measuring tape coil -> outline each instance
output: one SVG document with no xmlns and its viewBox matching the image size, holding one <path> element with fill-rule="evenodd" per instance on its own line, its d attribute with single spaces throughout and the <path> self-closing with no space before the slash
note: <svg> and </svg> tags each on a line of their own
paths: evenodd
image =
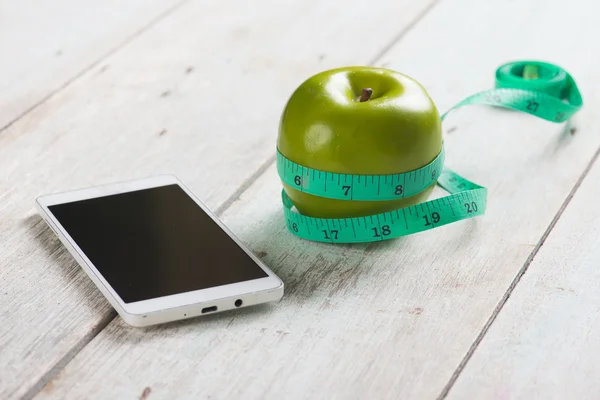
<svg viewBox="0 0 600 400">
<path fill-rule="evenodd" d="M 484 214 L 487 202 L 487 189 L 462 177 L 444 165 L 445 151 L 443 145 L 441 152 L 428 165 L 412 171 L 397 174 L 381 175 L 342 174 L 314 169 L 294 162 L 286 157 L 277 149 L 276 160 L 278 174 L 283 183 L 302 192 L 321 197 L 340 200 L 381 201 L 407 198 L 422 192 L 435 183 L 447 191 L 450 195 L 391 211 L 362 217 L 342 218 L 317 218 L 304 215 L 293 209 L 293 204 L 286 192 L 282 189 L 282 199 L 287 228 L 294 235 L 312 241 L 338 243 L 354 243 L 380 241 L 408 235 Z M 503 107 L 526 113 L 556 123 L 561 123 L 571 118 L 583 105 L 582 98 L 574 80 L 564 69 L 552 64 L 536 61 L 519 61 L 502 65 L 496 71 L 495 89 L 477 93 L 458 103 L 441 116 L 442 121 L 453 110 L 466 105 L 479 104 Z"/>
</svg>

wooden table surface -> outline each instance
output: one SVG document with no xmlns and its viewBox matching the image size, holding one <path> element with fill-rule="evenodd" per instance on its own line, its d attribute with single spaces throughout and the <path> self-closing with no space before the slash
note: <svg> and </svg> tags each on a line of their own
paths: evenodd
<svg viewBox="0 0 600 400">
<path fill-rule="evenodd" d="M 599 399 L 600 391 L 600 164 L 597 160 L 600 148 L 600 70 L 594 62 L 598 48 L 600 4 L 594 0 L 523 0 L 519 1 L 433 0 L 283 0 L 275 2 L 174 0 L 84 1 L 0 0 L 0 398 L 104 399 Z M 377 65 L 407 73 L 423 84 L 442 112 L 469 94 L 492 87 L 495 69 L 506 60 L 543 59 L 563 66 L 577 79 L 586 105 L 568 124 L 553 124 L 522 114 L 475 106 L 455 111 L 443 124 L 449 167 L 490 189 L 487 215 L 396 240 L 367 245 L 329 245 L 300 240 L 289 234 L 284 226 L 274 156 L 279 116 L 288 97 L 299 83 L 316 72 L 344 65 Z M 42 194 L 160 174 L 177 174 L 287 285 L 281 302 L 144 329 L 130 327 L 123 322 L 34 210 L 34 198 Z"/>
</svg>

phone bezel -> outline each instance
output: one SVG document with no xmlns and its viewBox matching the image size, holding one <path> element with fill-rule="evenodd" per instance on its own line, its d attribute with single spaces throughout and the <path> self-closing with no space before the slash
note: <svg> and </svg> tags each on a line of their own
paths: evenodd
<svg viewBox="0 0 600 400">
<path fill-rule="evenodd" d="M 67 192 L 44 195 L 36 198 L 36 207 L 46 222 L 59 237 L 63 243 L 117 311 L 132 315 L 145 315 L 188 306 L 196 306 L 212 303 L 228 298 L 242 298 L 246 295 L 275 291 L 280 293 L 277 297 L 281 297 L 284 283 L 232 233 L 177 177 L 170 175 L 161 175 L 152 177 L 85 188 Z M 203 211 L 212 218 L 257 265 L 266 273 L 268 277 L 187 292 L 130 303 L 125 303 L 118 294 L 50 211 L 49 206 L 93 198 L 176 184 L 190 196 Z"/>
</svg>

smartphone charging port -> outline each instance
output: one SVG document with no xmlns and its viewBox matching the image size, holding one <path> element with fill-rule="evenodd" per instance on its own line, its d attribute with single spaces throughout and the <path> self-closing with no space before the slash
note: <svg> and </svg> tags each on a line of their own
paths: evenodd
<svg viewBox="0 0 600 400">
<path fill-rule="evenodd" d="M 207 313 L 213 312 L 217 311 L 217 306 L 210 306 L 212 307 L 207 307 L 202 309 L 202 314 Z"/>
</svg>

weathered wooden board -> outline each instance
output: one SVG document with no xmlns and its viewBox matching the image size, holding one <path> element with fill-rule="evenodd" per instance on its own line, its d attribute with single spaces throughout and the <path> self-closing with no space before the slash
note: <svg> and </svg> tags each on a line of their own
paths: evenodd
<svg viewBox="0 0 600 400">
<path fill-rule="evenodd" d="M 215 1 L 189 2 L 158 23 L 0 134 L 0 252 L 1 303 L 0 308 L 0 399 L 33 395 L 114 316 L 113 311 L 34 212 L 34 198 L 41 194 L 162 173 L 177 174 L 210 208 L 217 209 L 236 193 L 272 155 L 278 117 L 291 90 L 298 81 L 319 70 L 343 64 L 364 64 L 374 59 L 433 2 L 385 0 L 376 2 L 344 1 L 295 0 L 256 4 L 248 1 Z M 358 28 L 364 23 L 370 27 L 368 34 Z"/>
<path fill-rule="evenodd" d="M 600 366 L 600 338 L 598 324 L 600 317 L 600 210 L 598 206 L 600 197 L 600 165 L 597 161 L 521 280 L 457 381 L 448 398 L 455 399 L 595 399 L 600 397 L 600 382 L 597 377 Z"/>
<path fill-rule="evenodd" d="M 573 122 L 573 129 L 512 112 L 478 106 L 458 111 L 445 122 L 448 166 L 489 188 L 488 213 L 483 217 L 393 241 L 369 245 L 333 245 L 312 243 L 292 237 L 285 228 L 279 196 L 281 187 L 273 165 L 222 215 L 226 223 L 285 280 L 287 287 L 284 300 L 274 305 L 142 330 L 134 329 L 115 319 L 73 360 L 39 397 L 44 398 L 85 397 L 88 392 L 103 398 L 132 397 L 151 391 L 152 398 L 326 398 L 429 399 L 439 396 L 520 269 L 527 260 L 599 146 L 600 140 L 596 132 L 600 99 L 594 91 L 600 72 L 590 63 L 586 48 L 573 45 L 578 37 L 595 37 L 600 29 L 590 10 L 597 6 L 592 0 L 576 2 L 566 11 L 561 1 L 479 2 L 464 0 L 447 0 L 439 4 L 388 53 L 380 64 L 406 72 L 423 82 L 443 110 L 469 94 L 493 86 L 495 68 L 504 61 L 526 57 L 547 59 L 569 68 L 582 86 L 587 106 Z"/>
<path fill-rule="evenodd" d="M 0 0 L 0 132 L 9 124 L 96 63 L 105 56 L 118 48 L 179 5 L 182 0 L 140 0 L 128 1 L 110 0 L 102 1 L 56 0 L 50 2 L 41 0 Z"/>
</svg>

